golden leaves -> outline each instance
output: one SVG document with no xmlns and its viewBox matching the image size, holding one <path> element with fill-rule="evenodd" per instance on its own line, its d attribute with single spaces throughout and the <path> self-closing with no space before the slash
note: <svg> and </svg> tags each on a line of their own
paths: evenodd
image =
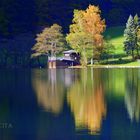
<svg viewBox="0 0 140 140">
<path fill-rule="evenodd" d="M 41 56 L 39 55 L 44 55 L 48 54 L 49 51 L 52 51 L 56 53 L 62 51 L 65 43 L 65 39 L 62 33 L 62 27 L 56 24 L 54 24 L 50 27 L 48 27 L 43 30 L 42 33 L 38 34 L 37 35 L 36 39 L 36 43 L 33 47 L 32 49 L 34 52 L 32 56 L 32 57 Z"/>
<path fill-rule="evenodd" d="M 73 23 L 74 24 L 70 25 L 70 32 L 67 36 L 67 38 L 66 38 L 68 42 L 71 46 L 71 47 L 75 49 L 80 50 L 81 55 L 86 53 L 82 53 L 82 51 L 88 51 L 88 48 L 92 48 L 93 49 L 97 47 L 97 48 L 95 52 L 93 52 L 92 57 L 90 54 L 90 58 L 92 58 L 96 55 L 94 54 L 99 54 L 98 57 L 99 58 L 103 48 L 103 42 L 104 42 L 102 33 L 104 32 L 106 27 L 105 22 L 105 20 L 102 20 L 100 15 L 101 13 L 99 7 L 93 5 L 89 5 L 89 7 L 85 10 L 74 10 L 74 14 Z M 81 57 L 85 57 L 85 54 L 84 56 Z M 85 60 L 87 59 L 82 59 Z M 87 54 L 89 54 L 88 52 Z"/>
</svg>

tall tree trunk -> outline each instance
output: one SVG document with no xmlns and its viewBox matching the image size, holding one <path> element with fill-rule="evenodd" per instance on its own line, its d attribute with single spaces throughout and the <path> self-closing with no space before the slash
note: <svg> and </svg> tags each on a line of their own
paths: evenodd
<svg viewBox="0 0 140 140">
<path fill-rule="evenodd" d="M 82 53 L 83 60 L 81 61 L 83 61 L 82 64 L 83 66 L 87 66 L 87 60 L 86 56 L 85 47 Z"/>
</svg>

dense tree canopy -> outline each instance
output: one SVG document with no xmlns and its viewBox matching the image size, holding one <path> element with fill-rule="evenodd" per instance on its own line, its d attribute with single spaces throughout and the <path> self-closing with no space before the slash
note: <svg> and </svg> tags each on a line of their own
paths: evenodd
<svg viewBox="0 0 140 140">
<path fill-rule="evenodd" d="M 125 41 L 124 42 L 124 48 L 127 54 L 129 55 L 131 54 L 133 58 L 133 60 L 135 56 L 139 57 L 139 29 L 140 27 L 139 18 L 137 14 L 133 17 L 134 16 L 130 15 L 126 24 L 126 28 L 124 32 Z"/>
<path fill-rule="evenodd" d="M 67 41 L 73 49 L 77 50 L 81 55 L 82 61 L 83 59 L 82 63 L 85 65 L 87 65 L 87 61 L 90 57 L 90 59 L 94 58 L 99 59 L 101 54 L 103 50 L 103 46 L 104 42 L 102 34 L 104 31 L 106 26 L 104 20 L 102 20 L 100 16 L 101 12 L 98 7 L 92 5 L 88 5 L 90 6 L 85 10 L 75 10 L 74 13 L 73 23 L 74 24 L 70 25 L 70 32 L 67 36 Z"/>
<path fill-rule="evenodd" d="M 8 35 L 8 33 L 12 35 L 16 34 L 14 33 L 19 33 L 27 31 L 35 31 L 35 30 L 38 26 L 42 26 L 51 25 L 54 23 L 56 23 L 62 26 L 65 32 L 68 32 L 68 27 L 71 23 L 74 8 L 75 9 L 84 9 L 90 4 L 97 5 L 101 8 L 102 12 L 102 15 L 106 20 L 107 25 L 123 25 L 126 21 L 128 16 L 132 13 L 132 14 L 136 13 L 140 14 L 140 8 L 139 10 L 140 1 L 136 0 L 78 0 L 74 1 L 70 0 L 26 0 L 23 1 L 19 0 L 1 0 L 0 3 L 0 27 L 1 35 Z"/>
<path fill-rule="evenodd" d="M 43 55 L 47 55 L 51 53 L 51 55 L 55 55 L 58 52 L 62 51 L 64 46 L 65 41 L 64 37 L 62 33 L 62 29 L 61 26 L 57 25 L 58 24 L 53 24 L 51 27 L 47 28 L 44 29 L 42 33 L 38 34 L 36 39 L 36 43 L 33 47 L 32 49 L 34 52 L 32 55 L 32 57 L 37 57 Z"/>
</svg>

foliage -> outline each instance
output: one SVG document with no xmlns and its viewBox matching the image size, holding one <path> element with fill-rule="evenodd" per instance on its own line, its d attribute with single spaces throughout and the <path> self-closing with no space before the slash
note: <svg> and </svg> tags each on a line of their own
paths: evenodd
<svg viewBox="0 0 140 140">
<path fill-rule="evenodd" d="M 124 32 L 125 41 L 124 42 L 124 47 L 127 54 L 132 54 L 133 59 L 134 58 L 134 54 L 132 53 L 134 53 L 135 45 L 135 36 L 136 38 L 135 33 L 135 29 L 133 17 L 130 15 L 126 25 L 126 28 Z"/>
<path fill-rule="evenodd" d="M 93 50 L 91 46 L 92 42 L 89 41 L 91 41 L 90 39 L 91 37 L 86 35 L 84 32 L 76 32 L 78 33 L 70 34 L 66 37 L 68 38 L 66 38 L 68 43 L 73 44 L 72 48 L 74 49 L 81 54 L 81 62 L 83 65 L 87 65 L 87 62 L 89 58 L 91 58 Z"/>
<path fill-rule="evenodd" d="M 139 55 L 140 48 L 140 29 L 138 29 L 137 34 L 137 47 L 138 57 L 140 54 Z"/>
<path fill-rule="evenodd" d="M 77 1 L 71 0 L 67 0 L 69 1 L 63 0 L 23 0 L 25 1 L 17 0 L 0 0 L 0 10 L 3 14 L 4 12 L 3 18 L 5 19 L 1 20 L 5 22 L 6 23 L 2 23 L 4 27 L 0 27 L 1 29 L 0 30 L 4 30 L 3 33 L 7 32 L 7 28 L 11 34 L 12 35 L 14 35 L 16 30 L 19 34 L 20 33 L 24 31 L 35 31 L 35 29 L 41 26 L 52 25 L 53 23 L 57 23 L 62 26 L 65 32 L 69 31 L 68 30 L 68 27 L 71 22 L 72 15 L 73 13 L 73 9 L 82 9 L 86 7 L 89 3 L 93 5 L 99 5 L 103 12 L 102 13 L 103 16 L 106 20 L 107 25 L 112 26 L 117 25 L 123 25 L 125 20 L 127 20 L 128 14 L 129 13 L 131 12 L 140 14 L 140 8 L 139 10 L 140 1 L 136 0 L 105 0 L 104 2 L 101 0 L 75 0 Z M 8 25 L 7 23 L 8 20 Z"/>
<path fill-rule="evenodd" d="M 93 41 L 96 47 L 97 46 L 101 46 L 103 42 L 103 38 L 102 34 L 104 31 L 106 26 L 105 24 L 105 20 L 102 20 L 100 16 L 101 12 L 99 8 L 99 7 L 94 6 L 90 5 L 89 6 L 83 13 L 84 30 L 88 33 L 93 37 Z"/>
<path fill-rule="evenodd" d="M 8 19 L 5 18 L 6 15 L 5 14 L 1 8 L 0 10 L 0 33 L 2 33 L 4 35 L 8 35 L 8 21 L 9 23 Z"/>
<path fill-rule="evenodd" d="M 134 19 L 132 16 L 133 15 L 130 15 L 126 25 L 126 28 L 124 32 L 125 41 L 124 42 L 124 48 L 127 54 L 131 54 L 134 60 L 135 55 L 135 51 L 134 53 L 135 49 L 137 52 L 137 56 L 139 56 L 139 51 L 138 40 L 138 36 L 137 38 L 138 34 L 139 24 L 139 19 L 138 15 L 135 15 Z"/>
<path fill-rule="evenodd" d="M 71 47 L 81 54 L 81 58 L 82 62 L 83 65 L 87 65 L 88 59 L 95 58 L 100 58 L 100 55 L 103 49 L 103 38 L 102 33 L 104 32 L 105 28 L 105 21 L 103 20 L 101 20 L 100 14 L 101 12 L 98 7 L 90 5 L 89 6 L 86 10 L 74 10 L 74 14 L 73 21 L 72 25 L 70 25 L 70 32 L 67 36 L 66 39 L 68 43 L 69 43 Z"/>
<path fill-rule="evenodd" d="M 53 26 L 44 29 L 42 33 L 38 34 L 36 39 L 36 43 L 33 47 L 32 49 L 34 52 L 32 55 L 32 57 L 37 57 L 43 55 L 48 55 L 49 53 L 53 53 L 53 55 L 54 55 L 59 52 L 63 50 L 65 44 L 65 40 L 63 34 L 62 35 L 62 30 L 61 26 L 60 26 L 56 24 L 51 25 Z"/>
<path fill-rule="evenodd" d="M 140 25 L 140 21 L 138 16 L 137 13 L 134 17 L 134 21 L 135 27 L 136 36 L 135 40 L 136 44 L 135 48 L 137 53 L 137 57 L 139 57 L 139 51 L 140 49 L 138 44 L 139 40 L 139 33 Z"/>
<path fill-rule="evenodd" d="M 115 53 L 115 46 L 109 41 L 111 40 L 106 40 L 104 43 L 104 48 L 101 55 L 102 59 L 106 59 L 105 58 L 107 59 Z"/>
</svg>

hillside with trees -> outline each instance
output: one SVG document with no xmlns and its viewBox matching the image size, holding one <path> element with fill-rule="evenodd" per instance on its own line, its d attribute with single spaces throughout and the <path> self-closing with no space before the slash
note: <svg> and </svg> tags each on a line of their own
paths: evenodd
<svg viewBox="0 0 140 140">
<path fill-rule="evenodd" d="M 31 31 L 31 32 L 35 32 L 38 28 L 39 27 L 46 26 L 46 25 L 50 26 L 54 23 L 56 23 L 63 27 L 64 32 L 68 32 L 69 28 L 68 28 L 71 23 L 72 18 L 74 9 L 78 9 L 80 10 L 85 9 L 87 8 L 89 4 L 99 6 L 102 12 L 102 17 L 106 19 L 106 24 L 109 26 L 118 26 L 122 25 L 126 22 L 129 15 L 132 14 L 136 14 L 134 13 L 140 14 L 139 5 L 140 5 L 140 1 L 134 0 L 103 0 L 105 1 L 99 0 L 75 0 L 77 1 L 65 0 L 23 0 L 25 1 L 17 0 L 1 0 L 0 3 L 0 35 L 3 36 L 7 36 L 11 35 L 12 36 L 16 34 Z"/>
<path fill-rule="evenodd" d="M 122 1 L 118 0 L 105 0 L 104 2 L 99 0 L 93 0 L 95 1 L 87 0 L 83 1 L 83 0 L 72 1 L 56 0 L 53 1 L 49 0 L 31 0 L 29 1 L 25 0 L 24 2 L 19 0 L 2 0 L 0 4 L 0 67 L 18 67 L 20 66 L 25 67 L 30 66 L 28 67 L 36 66 L 40 65 L 39 58 L 45 54 L 50 55 L 50 50 L 47 43 L 48 48 L 40 52 L 37 52 L 40 48 L 34 46 L 36 40 L 38 44 L 38 39 L 35 39 L 36 34 L 40 34 L 41 38 L 41 31 L 51 28 L 54 25 L 58 25 L 62 28 L 61 33 L 64 38 L 66 37 L 67 43 L 61 47 L 66 49 L 68 47 L 77 51 L 81 56 L 81 62 L 84 65 L 88 65 L 90 60 L 92 65 L 93 59 L 98 61 L 99 63 L 104 64 L 108 63 L 109 64 L 120 64 L 136 60 L 139 56 L 140 36 L 139 21 L 139 17 L 140 13 L 139 6 L 140 2 L 133 0 L 126 0 Z M 29 59 L 32 53 L 34 54 L 31 56 L 38 56 L 37 59 Z M 90 8 L 89 4 L 98 8 Z M 127 22 L 126 29 L 124 30 L 126 22 Z M 52 41 L 55 38 L 53 33 Z M 132 19 L 128 18 L 132 14 Z M 129 55 L 132 55 L 132 59 L 130 59 Z M 134 15 L 138 15 L 134 17 Z M 59 43 L 62 41 L 58 41 Z M 49 45 L 51 44 L 49 41 Z M 44 62 L 46 63 L 46 59 Z"/>
</svg>

